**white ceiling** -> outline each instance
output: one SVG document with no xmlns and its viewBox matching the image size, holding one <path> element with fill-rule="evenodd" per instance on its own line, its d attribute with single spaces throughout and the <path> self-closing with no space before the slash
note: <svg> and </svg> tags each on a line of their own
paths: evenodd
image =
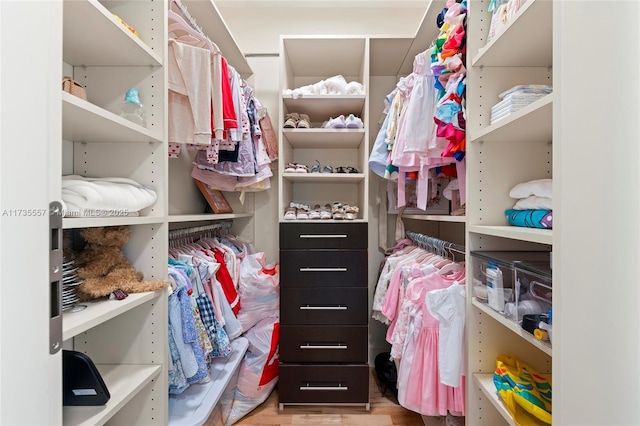
<svg viewBox="0 0 640 426">
<path fill-rule="evenodd" d="M 431 0 L 345 0 L 341 1 L 323 0 L 215 0 L 215 4 L 220 7 L 227 8 L 237 7 L 242 8 L 252 7 L 271 8 L 426 8 Z"/>
</svg>

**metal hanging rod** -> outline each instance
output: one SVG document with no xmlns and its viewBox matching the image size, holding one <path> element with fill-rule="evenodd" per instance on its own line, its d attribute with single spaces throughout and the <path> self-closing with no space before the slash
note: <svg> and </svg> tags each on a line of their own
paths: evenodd
<svg viewBox="0 0 640 426">
<path fill-rule="evenodd" d="M 420 247 L 427 250 L 441 252 L 453 251 L 462 254 L 466 254 L 465 247 L 451 242 L 432 237 L 412 231 L 406 231 L 406 236 L 413 241 Z"/>
<path fill-rule="evenodd" d="M 168 231 L 168 236 L 170 240 L 181 239 L 179 238 L 199 236 L 210 233 L 220 232 L 224 232 L 228 231 L 231 227 L 233 222 L 232 220 L 227 220 L 214 223 L 214 224 L 191 227 L 172 230 Z"/>
</svg>

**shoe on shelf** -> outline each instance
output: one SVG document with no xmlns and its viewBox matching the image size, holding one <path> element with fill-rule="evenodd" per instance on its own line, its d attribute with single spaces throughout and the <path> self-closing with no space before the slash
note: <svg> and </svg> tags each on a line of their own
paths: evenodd
<svg viewBox="0 0 640 426">
<path fill-rule="evenodd" d="M 316 204 L 313 209 L 309 212 L 308 217 L 311 220 L 316 220 L 321 219 L 321 208 L 319 204 Z"/>
<path fill-rule="evenodd" d="M 285 168 L 284 171 L 286 173 L 308 173 L 309 171 L 308 167 L 306 165 L 297 163 L 288 163 Z"/>
<path fill-rule="evenodd" d="M 297 113 L 290 113 L 285 115 L 284 128 L 296 128 L 300 119 L 300 115 Z"/>
<path fill-rule="evenodd" d="M 310 119 L 308 115 L 306 114 L 299 114 L 299 120 L 296 127 L 299 128 L 307 128 L 307 129 L 311 127 L 310 124 Z"/>
<path fill-rule="evenodd" d="M 361 129 L 364 127 L 361 119 L 357 117 L 353 114 L 349 114 L 349 115 L 344 121 L 345 127 L 351 129 Z"/>
<path fill-rule="evenodd" d="M 338 202 L 334 202 L 331 207 L 332 218 L 335 220 L 340 220 L 344 219 L 344 211 L 343 206 L 342 204 Z"/>
<path fill-rule="evenodd" d="M 296 219 L 297 209 L 294 207 L 286 207 L 284 211 L 284 215 L 283 219 L 286 220 L 294 220 Z"/>
<path fill-rule="evenodd" d="M 332 212 L 331 205 L 327 203 L 320 210 L 320 218 L 321 220 L 325 220 L 332 219 Z"/>
<path fill-rule="evenodd" d="M 353 206 L 346 204 L 343 206 L 344 212 L 344 218 L 347 220 L 355 220 L 357 217 L 357 213 L 359 212 L 359 208 L 357 206 Z"/>
<path fill-rule="evenodd" d="M 327 122 L 323 123 L 323 128 L 334 129 L 344 128 L 346 127 L 345 120 L 345 116 L 341 115 L 335 118 L 330 118 Z"/>
<path fill-rule="evenodd" d="M 334 171 L 332 167 L 327 165 L 325 165 L 322 169 L 322 173 L 333 173 Z"/>
<path fill-rule="evenodd" d="M 315 160 L 317 164 L 313 166 L 312 167 L 310 171 L 312 173 L 320 173 L 321 167 L 320 162 L 317 160 Z"/>
<path fill-rule="evenodd" d="M 299 220 L 307 220 L 309 219 L 309 215 L 308 212 L 302 209 L 298 209 L 296 215 L 296 219 Z"/>
</svg>

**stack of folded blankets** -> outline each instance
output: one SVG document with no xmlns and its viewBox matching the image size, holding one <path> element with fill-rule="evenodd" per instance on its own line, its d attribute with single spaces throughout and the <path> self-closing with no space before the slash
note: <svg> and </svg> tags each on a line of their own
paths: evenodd
<svg viewBox="0 0 640 426">
<path fill-rule="evenodd" d="M 365 95 L 365 89 L 363 84 L 356 81 L 347 82 L 343 75 L 337 75 L 316 83 L 296 88 L 292 90 L 286 88 L 283 92 L 284 95 L 290 95 L 295 99 L 296 99 L 305 95 Z"/>
<path fill-rule="evenodd" d="M 519 110 L 537 100 L 551 93 L 552 93 L 552 87 L 545 85 L 518 85 L 500 94 L 499 97 L 502 100 L 492 107 L 490 121 L 492 123 L 511 114 Z"/>
<path fill-rule="evenodd" d="M 510 197 L 518 200 L 512 208 L 505 211 L 506 217 L 510 225 L 523 227 L 547 229 L 552 229 L 553 216 L 552 211 L 552 179 L 538 179 L 520 183 L 513 187 L 509 194 Z"/>
<path fill-rule="evenodd" d="M 78 175 L 64 175 L 62 179 L 62 193 L 63 215 L 67 217 L 96 217 L 119 216 L 138 216 L 141 210 L 153 205 L 157 200 L 157 195 L 155 191 L 131 179 L 119 177 L 91 178 Z"/>
</svg>

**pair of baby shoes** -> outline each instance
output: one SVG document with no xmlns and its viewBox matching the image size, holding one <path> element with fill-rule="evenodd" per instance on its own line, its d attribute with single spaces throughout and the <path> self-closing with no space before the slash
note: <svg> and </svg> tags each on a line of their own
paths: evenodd
<svg viewBox="0 0 640 426">
<path fill-rule="evenodd" d="M 310 119 L 307 114 L 291 113 L 285 115 L 284 128 L 310 128 Z"/>
</svg>

